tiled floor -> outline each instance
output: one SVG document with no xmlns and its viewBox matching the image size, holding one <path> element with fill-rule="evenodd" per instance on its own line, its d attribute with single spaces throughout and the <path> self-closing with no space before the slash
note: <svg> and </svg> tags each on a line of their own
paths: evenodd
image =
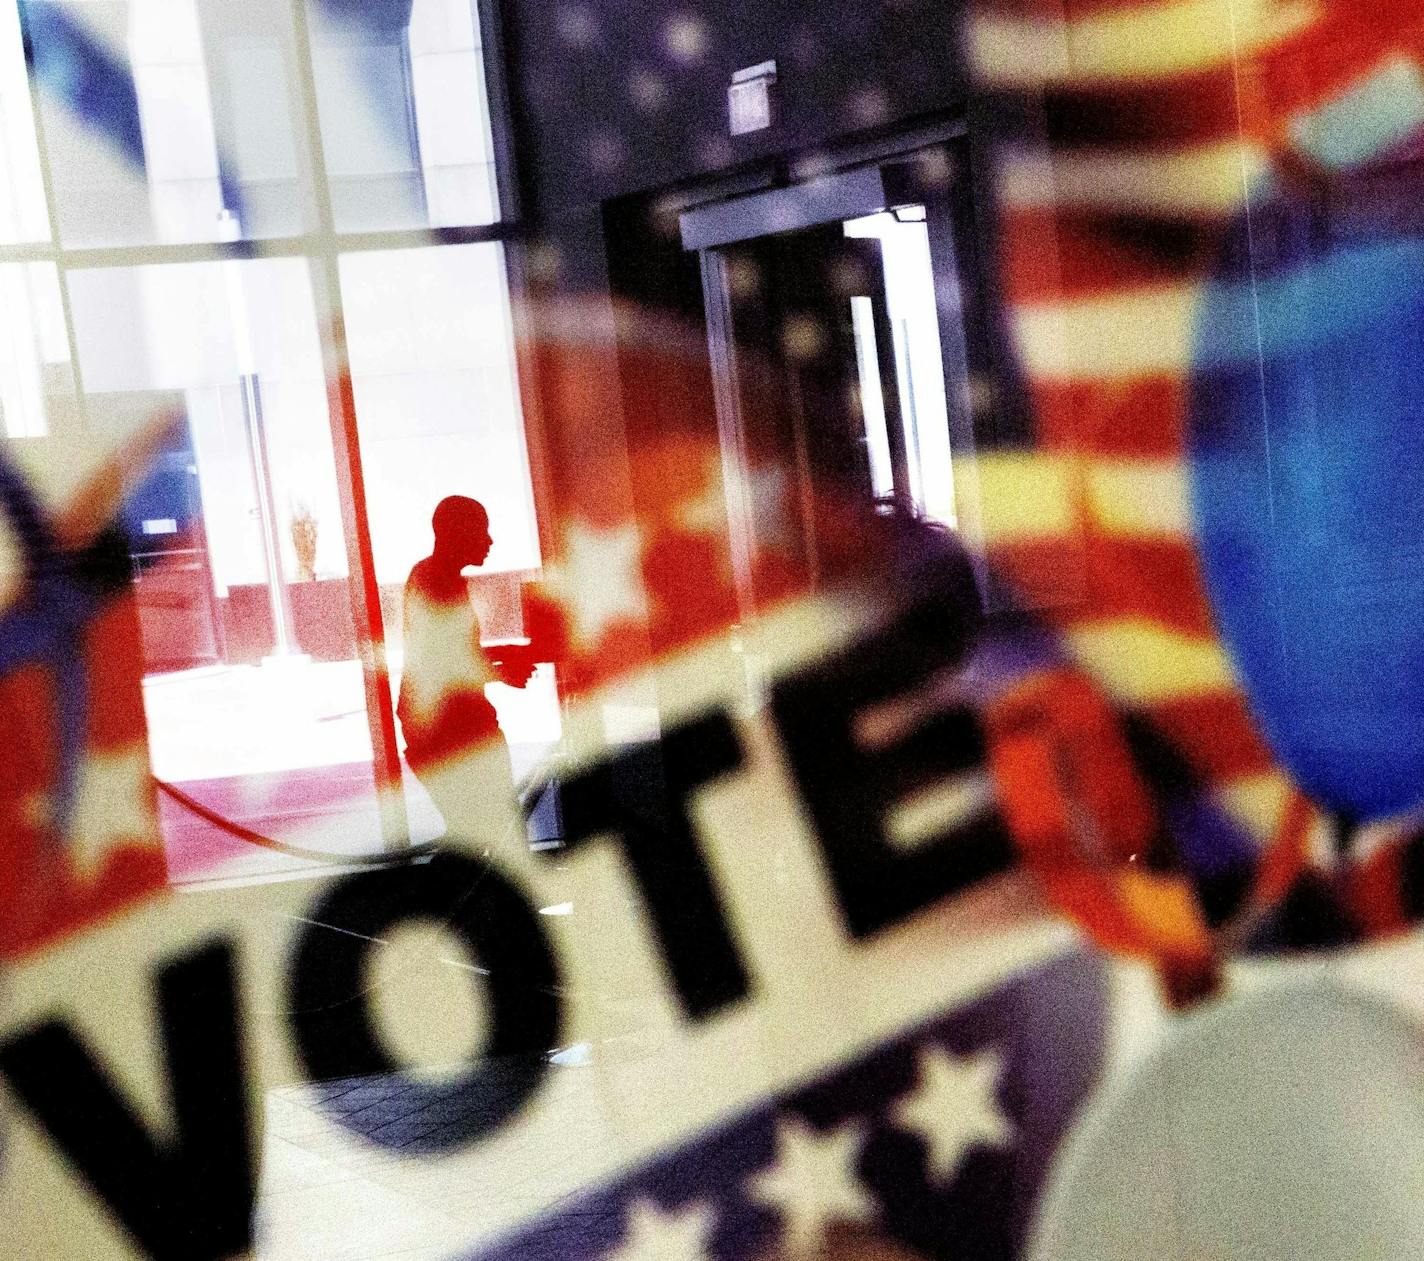
<svg viewBox="0 0 1424 1261">
<path fill-rule="evenodd" d="M 358 662 L 303 662 L 208 668 L 148 678 L 144 688 L 153 772 L 224 818 L 269 837 L 336 855 L 380 851 L 381 839 L 363 686 Z M 394 1079 L 367 1078 L 268 1092 L 258 1226 L 261 1261 L 445 1261 L 468 1250 L 472 1201 L 481 1195 L 478 1183 L 419 1154 L 449 1120 L 439 1101 Z M 253 846 L 204 821 L 168 795 L 159 794 L 160 819 L 173 880 L 182 883 L 283 878 L 323 865 Z M 518 778 L 533 773 L 559 744 L 560 711 L 551 668 L 545 665 L 525 690 L 491 687 Z M 412 841 L 430 840 L 443 832 L 442 820 L 420 784 L 407 772 L 404 788 Z M 520 1202 L 532 1213 L 548 1201 L 548 1160 L 560 1147 L 544 1136 Z M 577 1068 L 554 1066 L 555 1091 L 584 1088 L 587 1078 Z M 502 1201 L 509 1203 L 508 1182 L 502 1177 Z M 559 1057 L 566 1066 L 580 1063 L 574 1055 Z"/>
<path fill-rule="evenodd" d="M 418 1149 L 445 1121 L 440 1106 L 385 1079 L 359 1079 L 268 1092 L 267 1129 L 257 1220 L 257 1261 L 420 1261 L 468 1256 L 475 1241 L 471 1232 L 495 1190 L 493 1172 L 477 1158 L 432 1158 Z M 584 1144 L 607 1142 L 608 1130 L 600 1099 L 602 1085 L 585 1066 L 552 1068 L 540 1092 L 544 1108 L 558 1127 L 535 1128 L 520 1148 L 501 1141 L 497 1177 L 500 1215 L 529 1218 L 573 1195 L 574 1180 L 567 1176 Z M 382 1135 L 384 1146 L 360 1137 L 356 1131 L 366 1126 Z M 332 1125 L 333 1115 L 343 1116 L 346 1126 Z M 402 1147 L 400 1134 L 408 1135 L 411 1145 Z"/>
</svg>

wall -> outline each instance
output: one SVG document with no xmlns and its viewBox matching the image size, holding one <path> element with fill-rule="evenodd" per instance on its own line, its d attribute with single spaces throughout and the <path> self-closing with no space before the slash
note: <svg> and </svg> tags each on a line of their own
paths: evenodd
<svg viewBox="0 0 1424 1261">
<path fill-rule="evenodd" d="M 962 100 L 953 7 L 939 0 L 790 0 L 779 4 L 745 0 L 605 0 L 552 4 L 544 0 L 502 0 L 515 120 L 515 139 L 526 210 L 537 221 L 617 195 L 663 186 L 691 176 L 818 144 L 953 107 Z M 725 93 L 732 71 L 768 59 L 778 60 L 780 117 L 771 130 L 744 137 L 728 137 Z"/>
<path fill-rule="evenodd" d="M 623 512 L 636 512 L 641 445 L 652 431 L 692 427 L 711 437 L 715 421 L 696 259 L 682 252 L 674 218 L 658 222 L 657 193 L 681 183 L 793 156 L 802 159 L 949 114 L 966 104 L 957 43 L 957 5 L 937 0 L 616 0 L 498 0 L 505 52 L 523 250 L 514 251 L 525 295 L 534 299 L 525 324 L 531 344 L 524 371 L 555 511 L 580 498 L 588 467 L 620 468 L 627 485 Z M 726 92 L 733 71 L 769 59 L 778 61 L 776 119 L 771 129 L 739 138 L 728 135 Z M 615 298 L 675 323 L 678 368 L 652 389 L 636 367 L 639 339 Z M 610 349 L 580 358 L 571 370 L 561 321 L 542 313 L 576 297 L 585 326 L 609 329 Z"/>
</svg>

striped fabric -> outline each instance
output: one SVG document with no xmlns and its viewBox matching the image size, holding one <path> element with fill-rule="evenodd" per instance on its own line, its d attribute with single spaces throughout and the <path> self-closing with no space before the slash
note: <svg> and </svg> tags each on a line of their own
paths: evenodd
<svg viewBox="0 0 1424 1261">
<path fill-rule="evenodd" d="M 1178 0 L 1146 4 L 1107 0 L 988 0 L 972 8 L 966 39 L 998 127 L 999 259 L 1018 357 L 1027 381 L 1034 427 L 1026 445 L 978 451 L 989 556 L 1034 603 L 1045 603 L 1075 661 L 1115 703 L 1148 720 L 1211 787 L 1216 803 L 1269 859 L 1261 865 L 1252 912 L 1285 889 L 1323 847 L 1327 822 L 1303 798 L 1266 745 L 1217 630 L 1195 543 L 1187 449 L 1191 381 L 1203 290 L 1240 215 L 1269 191 L 1316 183 L 1332 169 L 1358 167 L 1406 147 L 1420 125 L 1418 70 L 1424 23 L 1416 6 L 1258 0 Z M 1376 899 L 1366 917 L 1374 927 L 1399 924 L 1397 895 L 1381 899 L 1377 870 L 1366 877 Z M 1129 934 L 1143 944 L 1154 938 L 1154 906 Z M 1079 598 L 1057 599 L 1066 571 L 1079 580 Z M 1112 900 L 1117 877 L 1105 877 L 1101 897 Z M 1398 859 L 1387 845 L 1374 867 Z"/>
</svg>

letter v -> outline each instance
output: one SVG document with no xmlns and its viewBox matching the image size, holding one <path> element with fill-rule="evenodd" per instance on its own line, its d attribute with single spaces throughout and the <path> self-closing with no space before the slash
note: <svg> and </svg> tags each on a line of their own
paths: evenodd
<svg viewBox="0 0 1424 1261">
<path fill-rule="evenodd" d="M 167 964 L 157 977 L 160 1023 L 174 1119 L 173 1139 L 155 1139 L 68 1024 L 53 1020 L 21 1033 L 0 1046 L 0 1071 L 35 1118 L 145 1252 L 158 1261 L 221 1261 L 250 1250 L 254 1173 L 233 951 L 229 943 L 220 941 Z"/>
</svg>

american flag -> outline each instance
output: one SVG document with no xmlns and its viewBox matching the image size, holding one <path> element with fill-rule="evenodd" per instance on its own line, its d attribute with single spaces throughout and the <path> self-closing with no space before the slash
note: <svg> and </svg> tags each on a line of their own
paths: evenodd
<svg viewBox="0 0 1424 1261">
<path fill-rule="evenodd" d="M 1319 186 L 1322 176 L 1409 156 L 1421 140 L 1418 78 L 1424 23 L 1414 6 L 1283 0 L 1145 5 L 1117 0 L 986 0 L 969 13 L 966 42 L 989 101 L 981 117 L 996 131 L 995 178 L 1000 212 L 998 264 L 1025 394 L 998 444 L 976 452 L 989 557 L 1058 631 L 1070 659 L 1119 707 L 1146 720 L 1182 757 L 1196 783 L 1196 853 L 1185 855 L 1203 877 L 1240 874 L 1253 883 L 1242 926 L 1290 891 L 1329 851 L 1329 822 L 1268 748 L 1217 623 L 1198 552 L 1187 447 L 1202 301 L 1247 210 L 1274 188 Z M 1359 877 L 1351 908 L 1370 928 L 1398 927 L 1397 847 L 1385 843 Z"/>
<path fill-rule="evenodd" d="M 967 43 L 1007 132 L 998 140 L 1002 276 L 1028 394 L 1019 425 L 976 453 L 990 560 L 1031 598 L 1077 574 L 1086 599 L 1047 602 L 1052 646 L 1031 662 L 1034 687 L 1068 670 L 1072 684 L 1052 687 L 1049 715 L 1089 715 L 1102 697 L 1146 720 L 1207 786 L 1210 842 L 1249 863 L 1266 848 L 1256 894 L 1264 902 L 1290 887 L 1323 823 L 1270 756 L 1217 636 L 1193 540 L 1183 452 L 1192 347 L 1188 314 L 1256 174 L 1301 165 L 1296 121 L 1340 103 L 1399 58 L 1416 58 L 1422 21 L 1410 8 L 1258 2 L 1224 12 L 1198 0 L 1162 5 L 1004 0 L 970 10 Z M 841 1238 L 850 1256 L 1003 1257 L 1016 1255 L 1046 1162 L 1100 1066 L 1102 998 L 1094 970 L 1081 962 L 1023 980 L 902 1034 L 558 1207 L 481 1258 L 744 1258 L 809 1253 Z M 136 616 L 111 533 L 124 474 L 145 461 L 164 425 L 159 418 L 138 433 L 96 437 L 62 469 L 0 468 L 12 557 L 0 631 L 0 690 L 17 740 L 3 771 L 0 952 L 17 961 L 120 912 L 167 893 L 145 747 Z M 597 325 L 566 309 L 540 316 L 539 377 L 588 446 L 574 453 L 549 548 L 550 589 L 532 622 L 561 653 L 571 694 L 588 694 L 715 640 L 741 619 L 725 532 L 726 478 L 715 433 L 673 429 L 605 443 L 614 401 L 599 393 Z M 31 61 L 42 91 L 58 93 L 106 142 L 132 157 L 131 91 L 96 91 L 113 66 L 68 28 Z M 756 559 L 766 609 L 788 606 L 807 586 L 794 558 L 772 552 Z M 774 516 L 795 511 L 774 467 L 752 461 L 749 485 L 730 488 Z M 676 339 L 648 334 L 649 378 L 677 395 Z M 1164 912 L 1165 895 L 1126 906 L 1140 923 Z M 1005 689 L 1009 711 L 1026 694 Z"/>
<path fill-rule="evenodd" d="M 4 825 L 0 851 L 0 955 L 20 955 L 166 887 L 167 870 L 159 844 L 140 687 L 141 650 L 124 543 L 106 524 L 115 473 L 125 459 L 147 458 L 142 438 L 119 455 L 109 457 L 69 501 L 67 515 L 56 515 L 13 464 L 0 468 L 6 520 L 18 557 L 7 606 L 0 616 L 0 694 L 17 738 L 6 762 L 0 804 Z"/>
<path fill-rule="evenodd" d="M 770 1099 L 628 1171 L 611 1183 L 565 1200 L 495 1247 L 475 1254 L 470 1261 L 737 1261 L 754 1258 L 894 1257 L 971 1261 L 1016 1257 L 1052 1154 L 1077 1108 L 1094 1086 L 1101 1064 L 1107 1004 L 1102 966 L 1090 956 L 1070 955 L 869 1048 L 826 1074 Z"/>
</svg>

